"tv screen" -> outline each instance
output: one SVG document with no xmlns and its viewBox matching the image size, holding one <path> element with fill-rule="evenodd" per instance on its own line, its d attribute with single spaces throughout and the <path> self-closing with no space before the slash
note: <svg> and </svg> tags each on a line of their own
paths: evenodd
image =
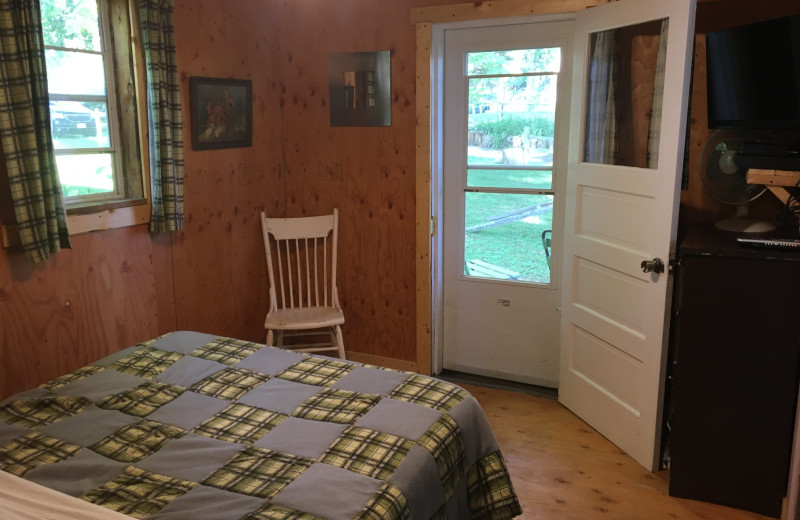
<svg viewBox="0 0 800 520">
<path fill-rule="evenodd" d="M 794 129 L 800 129 L 800 14 L 709 33 L 706 36 L 708 119 L 709 128 Z"/>
</svg>

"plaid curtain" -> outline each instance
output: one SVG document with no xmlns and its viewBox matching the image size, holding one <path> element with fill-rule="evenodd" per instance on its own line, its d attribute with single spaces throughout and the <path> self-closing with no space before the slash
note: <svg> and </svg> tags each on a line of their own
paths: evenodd
<svg viewBox="0 0 800 520">
<path fill-rule="evenodd" d="M 147 73 L 148 93 L 148 103 L 150 111 L 150 164 L 152 208 L 150 230 L 156 232 L 181 230 L 183 222 L 183 187 L 184 179 L 183 136 L 180 93 L 176 59 L 173 20 L 174 0 L 139 0 L 139 12 Z"/>
<path fill-rule="evenodd" d="M 44 46 L 41 26 L 39 0 L 0 0 L 0 110 L 0 134 L 19 233 L 26 259 L 30 263 L 40 262 L 64 248 L 70 248 L 70 244 L 60 184 L 58 179 L 51 135 Z"/>
<path fill-rule="evenodd" d="M 584 147 L 584 161 L 603 164 L 617 164 L 618 140 L 616 127 L 615 82 L 615 67 L 618 63 L 616 30 L 608 30 L 594 34 L 590 50 L 589 75 L 586 115 L 586 133 Z"/>
</svg>

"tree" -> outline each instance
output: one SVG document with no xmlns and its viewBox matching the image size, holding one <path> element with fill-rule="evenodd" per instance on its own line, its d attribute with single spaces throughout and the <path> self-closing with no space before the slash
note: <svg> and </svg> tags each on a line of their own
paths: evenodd
<svg viewBox="0 0 800 520">
<path fill-rule="evenodd" d="M 46 46 L 87 50 L 100 50 L 98 15 L 96 0 L 41 0 L 41 13 L 44 42 Z"/>
</svg>

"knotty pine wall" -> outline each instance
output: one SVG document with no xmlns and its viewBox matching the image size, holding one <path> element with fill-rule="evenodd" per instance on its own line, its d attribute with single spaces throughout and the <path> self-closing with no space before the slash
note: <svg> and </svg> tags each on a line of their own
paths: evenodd
<svg viewBox="0 0 800 520">
<path fill-rule="evenodd" d="M 183 233 L 151 235 L 140 226 L 73 236 L 73 248 L 35 267 L 25 265 L 21 252 L 13 248 L 0 251 L 0 398 L 35 385 L 139 341 L 173 330 L 188 329 L 254 340 L 263 339 L 263 318 L 267 308 L 265 266 L 258 217 L 261 209 L 273 216 L 302 216 L 340 209 L 340 294 L 347 318 L 343 333 L 348 351 L 415 362 L 414 181 L 415 91 L 414 28 L 408 21 L 411 7 L 453 3 L 433 0 L 177 0 L 175 9 L 177 46 L 184 104 L 186 150 L 185 225 Z M 392 127 L 330 128 L 328 116 L 327 55 L 333 52 L 392 51 Z M 253 80 L 253 147 L 195 152 L 189 146 L 188 79 L 192 76 L 231 77 Z M 692 105 L 690 189 L 682 194 L 682 219 L 708 222 L 731 212 L 704 195 L 697 176 L 699 153 L 709 133 L 705 120 L 705 68 L 698 44 Z M 752 6 L 744 0 L 700 1 L 698 28 L 740 23 L 798 10 L 794 0 L 763 0 Z M 0 192 L 0 219 L 8 219 L 8 201 Z M 765 196 L 761 202 L 769 213 L 776 204 Z"/>
</svg>

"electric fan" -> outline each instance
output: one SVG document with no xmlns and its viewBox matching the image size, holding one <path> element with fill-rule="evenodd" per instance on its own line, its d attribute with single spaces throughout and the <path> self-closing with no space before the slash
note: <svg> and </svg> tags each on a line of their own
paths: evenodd
<svg viewBox="0 0 800 520">
<path fill-rule="evenodd" d="M 718 130 L 710 136 L 703 149 L 700 161 L 700 176 L 705 190 L 714 198 L 722 203 L 736 206 L 736 212 L 734 216 L 716 222 L 715 226 L 721 230 L 748 233 L 757 233 L 770 231 L 776 228 L 771 224 L 764 221 L 748 218 L 748 204 L 768 190 L 765 186 L 756 184 L 749 184 L 746 178 L 747 170 L 736 165 L 734 156 L 742 150 L 743 140 L 730 132 L 722 130 Z"/>
</svg>

